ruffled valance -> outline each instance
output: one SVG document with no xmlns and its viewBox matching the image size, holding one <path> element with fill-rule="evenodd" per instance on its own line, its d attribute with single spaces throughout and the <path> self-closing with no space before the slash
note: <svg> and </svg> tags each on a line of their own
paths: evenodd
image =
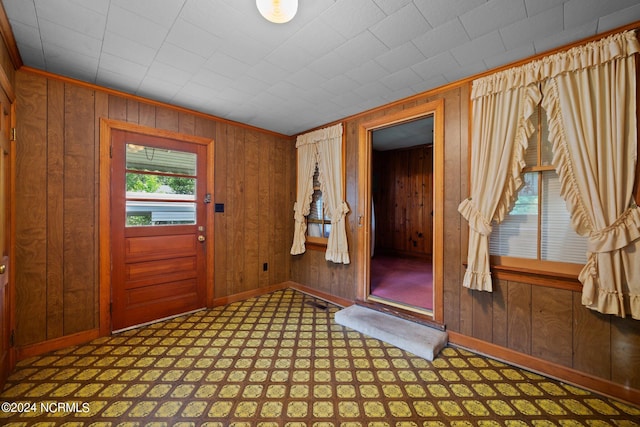
<svg viewBox="0 0 640 427">
<path fill-rule="evenodd" d="M 509 69 L 489 75 L 473 81 L 471 99 L 494 93 L 504 92 L 519 87 L 524 87 L 537 84 L 547 79 L 566 73 L 573 72 L 602 64 L 620 58 L 629 56 L 640 51 L 640 44 L 634 31 L 628 31 L 610 36 L 602 39 L 533 61 L 522 66 Z"/>
</svg>

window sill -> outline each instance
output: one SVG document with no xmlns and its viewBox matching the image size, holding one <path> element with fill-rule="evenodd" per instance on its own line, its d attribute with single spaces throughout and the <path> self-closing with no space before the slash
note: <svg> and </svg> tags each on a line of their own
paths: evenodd
<svg viewBox="0 0 640 427">
<path fill-rule="evenodd" d="M 521 282 L 541 286 L 568 290 L 578 292 L 582 292 L 582 284 L 579 282 L 577 274 L 554 271 L 544 271 L 514 266 L 500 265 L 491 265 L 492 276 L 496 279 Z"/>
<path fill-rule="evenodd" d="M 319 239 L 317 241 L 314 239 L 310 239 L 308 236 L 306 241 L 305 244 L 306 249 L 316 251 L 321 251 L 326 252 L 327 246 L 326 238 L 324 242 Z"/>
</svg>

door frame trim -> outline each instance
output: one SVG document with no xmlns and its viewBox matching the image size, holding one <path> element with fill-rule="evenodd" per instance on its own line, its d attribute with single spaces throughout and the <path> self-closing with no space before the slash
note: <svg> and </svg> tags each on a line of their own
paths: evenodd
<svg viewBox="0 0 640 427">
<path fill-rule="evenodd" d="M 432 255 L 434 295 L 433 320 L 438 323 L 444 323 L 443 281 L 444 215 L 444 99 L 437 100 L 399 111 L 361 123 L 358 130 L 358 177 L 357 182 L 358 212 L 357 285 L 356 298 L 361 301 L 367 301 L 369 293 L 370 275 L 371 232 L 371 194 L 372 142 L 371 136 L 372 131 L 427 116 L 434 116 L 433 167 L 433 185 L 434 209 L 433 226 L 433 251 Z"/>
<path fill-rule="evenodd" d="M 100 118 L 100 139 L 99 167 L 100 173 L 99 194 L 99 302 L 100 336 L 106 336 L 111 334 L 111 232 L 111 144 L 112 130 L 116 130 L 172 139 L 192 143 L 204 145 L 207 147 L 207 162 L 206 183 L 210 193 L 214 193 L 214 139 L 192 135 L 104 118 Z M 214 299 L 214 222 L 213 209 L 206 209 L 206 225 L 208 232 L 205 255 L 206 277 L 206 306 L 212 308 Z"/>
</svg>

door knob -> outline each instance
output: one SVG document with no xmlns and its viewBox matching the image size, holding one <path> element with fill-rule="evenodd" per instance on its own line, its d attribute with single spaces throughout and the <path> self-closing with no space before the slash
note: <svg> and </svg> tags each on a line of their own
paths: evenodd
<svg viewBox="0 0 640 427">
<path fill-rule="evenodd" d="M 4 274 L 6 271 L 6 266 L 7 265 L 3 264 L 1 265 L 0 266 L 0 274 Z"/>
<path fill-rule="evenodd" d="M 203 235 L 198 235 L 198 237 L 197 238 L 199 242 L 204 242 L 206 239 L 207 238 Z"/>
</svg>

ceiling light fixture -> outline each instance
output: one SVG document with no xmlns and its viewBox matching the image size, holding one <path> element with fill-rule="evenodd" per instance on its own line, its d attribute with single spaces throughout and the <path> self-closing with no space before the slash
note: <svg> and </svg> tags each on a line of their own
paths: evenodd
<svg viewBox="0 0 640 427">
<path fill-rule="evenodd" d="M 264 18 L 274 23 L 284 23 L 288 22 L 296 15 L 298 7 L 298 0 L 256 0 L 256 4 L 259 11 Z"/>
</svg>

